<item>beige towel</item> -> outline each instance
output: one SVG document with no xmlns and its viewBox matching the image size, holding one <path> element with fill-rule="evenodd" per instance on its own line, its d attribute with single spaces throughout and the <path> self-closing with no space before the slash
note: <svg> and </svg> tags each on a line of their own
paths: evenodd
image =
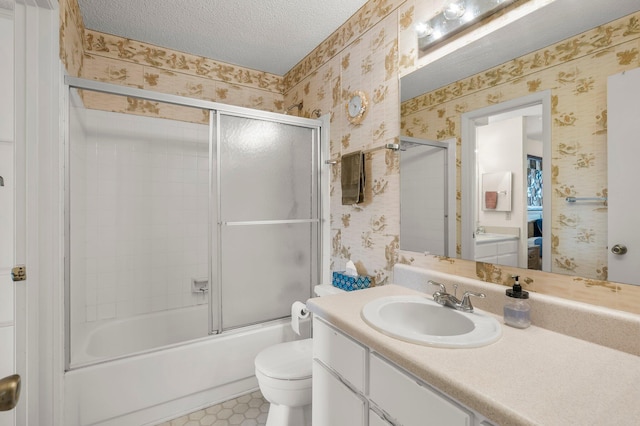
<svg viewBox="0 0 640 426">
<path fill-rule="evenodd" d="M 498 197 L 498 192 L 496 191 L 486 191 L 485 194 L 485 208 L 488 209 L 496 209 L 497 205 Z"/>
<path fill-rule="evenodd" d="M 364 201 L 365 171 L 364 152 L 358 151 L 349 154 L 343 155 L 341 161 L 341 173 L 342 205 L 348 205 L 360 203 Z"/>
</svg>

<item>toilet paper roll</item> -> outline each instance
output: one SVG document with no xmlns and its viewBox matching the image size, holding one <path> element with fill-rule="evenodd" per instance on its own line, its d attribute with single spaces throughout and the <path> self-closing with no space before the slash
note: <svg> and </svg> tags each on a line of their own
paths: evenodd
<svg viewBox="0 0 640 426">
<path fill-rule="evenodd" d="M 291 307 L 291 326 L 294 332 L 298 335 L 300 335 L 300 320 L 308 318 L 310 314 L 306 307 L 304 303 L 299 301 L 295 301 Z"/>
</svg>

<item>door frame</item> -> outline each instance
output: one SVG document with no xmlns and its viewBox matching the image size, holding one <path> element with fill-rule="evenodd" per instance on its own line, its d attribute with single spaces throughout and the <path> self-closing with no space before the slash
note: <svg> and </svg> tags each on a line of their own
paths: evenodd
<svg viewBox="0 0 640 426">
<path fill-rule="evenodd" d="M 551 90 L 545 90 L 462 114 L 461 119 L 462 160 L 461 204 L 462 224 L 461 249 L 463 259 L 474 260 L 475 256 L 474 244 L 475 222 L 474 210 L 478 202 L 478 196 L 476 189 L 476 125 L 486 123 L 488 117 L 540 104 L 542 105 L 542 114 L 543 128 L 542 132 L 543 144 L 543 157 L 545 162 L 543 168 L 543 217 L 547 224 L 543 226 L 543 253 L 548 253 L 543 258 L 542 267 L 543 271 L 551 272 L 551 228 L 550 224 L 551 214 L 551 109 Z"/>
<path fill-rule="evenodd" d="M 27 265 L 27 280 L 15 285 L 16 369 L 22 378 L 21 400 L 16 408 L 16 424 L 36 424 L 44 423 L 62 424 L 62 393 L 63 375 L 61 369 L 63 349 L 60 337 L 62 330 L 62 249 L 59 238 L 62 218 L 59 200 L 61 181 L 58 170 L 61 152 L 60 143 L 61 118 L 59 114 L 62 66 L 59 57 L 59 15 L 58 2 L 54 0 L 17 0 L 14 4 L 14 27 L 15 159 L 15 263 Z"/>
</svg>

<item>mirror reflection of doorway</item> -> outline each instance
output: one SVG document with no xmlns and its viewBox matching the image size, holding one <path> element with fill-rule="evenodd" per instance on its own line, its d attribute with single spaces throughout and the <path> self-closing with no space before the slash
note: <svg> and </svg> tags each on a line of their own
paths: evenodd
<svg viewBox="0 0 640 426">
<path fill-rule="evenodd" d="M 462 119 L 463 173 L 462 189 L 463 219 L 462 252 L 463 258 L 502 265 L 541 270 L 550 270 L 550 259 L 545 259 L 543 246 L 549 244 L 550 230 L 545 229 L 543 218 L 550 208 L 543 203 L 545 191 L 543 176 L 550 171 L 543 169 L 544 158 L 548 156 L 550 134 L 548 121 L 550 117 L 543 117 L 547 112 L 544 94 L 536 97 L 527 97 L 492 106 L 465 114 Z M 511 209 L 486 209 L 486 192 L 482 185 L 483 176 L 498 172 L 512 174 Z M 498 198 L 505 195 L 498 191 Z"/>
</svg>

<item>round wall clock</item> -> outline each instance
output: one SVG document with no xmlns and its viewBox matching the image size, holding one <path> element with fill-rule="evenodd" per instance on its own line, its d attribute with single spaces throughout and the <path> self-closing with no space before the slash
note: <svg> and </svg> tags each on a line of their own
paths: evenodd
<svg viewBox="0 0 640 426">
<path fill-rule="evenodd" d="M 364 119 L 368 110 L 368 101 L 367 96 L 364 92 L 360 91 L 355 91 L 350 94 L 349 99 L 346 105 L 347 117 L 350 123 L 355 124 L 360 124 Z"/>
</svg>

